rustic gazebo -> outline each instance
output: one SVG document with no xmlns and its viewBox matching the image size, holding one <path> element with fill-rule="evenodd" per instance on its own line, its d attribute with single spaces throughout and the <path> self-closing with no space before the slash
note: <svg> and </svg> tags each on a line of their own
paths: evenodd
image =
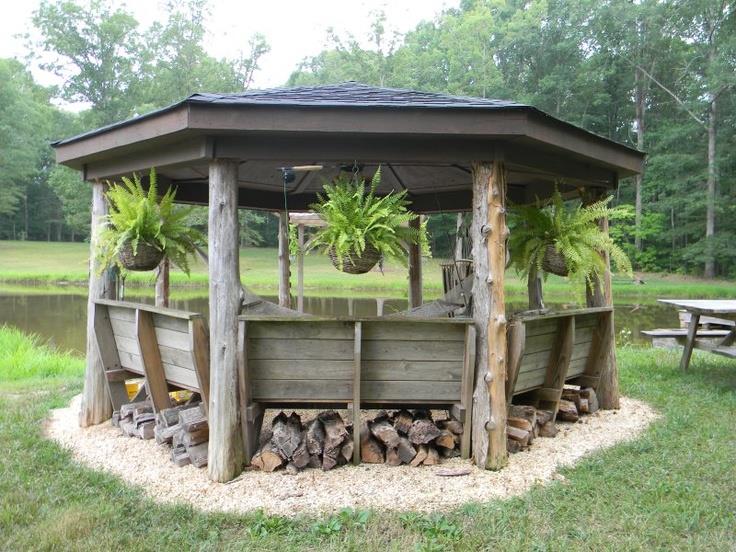
<svg viewBox="0 0 736 552">
<path fill-rule="evenodd" d="M 195 94 L 169 107 L 55 143 L 57 162 L 79 170 L 93 188 L 93 228 L 106 210 L 103 193 L 106 181 L 156 167 L 161 185 L 175 186 L 181 202 L 209 205 L 209 291 L 210 319 L 209 474 L 214 480 L 229 481 L 241 470 L 243 457 L 237 390 L 239 292 L 238 207 L 275 211 L 304 210 L 314 199 L 323 182 L 347 167 L 358 168 L 368 176 L 380 165 L 384 173 L 380 191 L 406 190 L 417 213 L 472 211 L 472 235 L 474 264 L 473 318 L 477 334 L 472 435 L 473 454 L 476 464 L 495 470 L 506 462 L 507 315 L 504 300 L 504 275 L 508 230 L 505 220 L 506 201 L 526 202 L 550 196 L 556 187 L 568 197 L 596 198 L 615 189 L 620 179 L 640 172 L 644 154 L 559 120 L 530 106 L 504 101 L 374 87 L 350 82 L 334 85 L 251 91 L 238 94 Z M 90 344 L 81 423 L 98 424 L 110 415 L 102 366 Z M 612 319 L 609 315 L 599 357 L 603 363 L 598 391 L 603 407 L 617 407 L 618 393 Z M 612 305 L 609 273 L 596 293 L 589 295 L 590 308 Z M 89 301 L 110 295 L 113 288 L 91 271 Z M 296 165 L 322 165 L 322 170 L 299 173 L 286 187 L 281 168 Z M 410 277 L 414 298 L 421 298 L 418 265 L 413 261 Z M 89 320 L 89 336 L 93 335 L 93 320 Z"/>
</svg>

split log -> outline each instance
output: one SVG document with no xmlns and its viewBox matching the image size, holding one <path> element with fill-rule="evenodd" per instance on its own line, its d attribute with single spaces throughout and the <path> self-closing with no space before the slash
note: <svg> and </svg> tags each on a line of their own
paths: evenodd
<svg viewBox="0 0 736 552">
<path fill-rule="evenodd" d="M 325 436 L 324 426 L 323 425 L 319 418 L 316 418 L 307 424 L 307 428 L 306 435 L 307 449 L 310 455 L 321 455 L 323 451 Z"/>
<path fill-rule="evenodd" d="M 416 467 L 420 466 L 424 461 L 427 457 L 428 453 L 428 447 L 425 445 L 419 445 L 417 448 L 417 452 L 414 458 L 410 463 L 411 466 Z"/>
<path fill-rule="evenodd" d="M 293 412 L 288 418 L 282 411 L 273 419 L 272 426 L 272 436 L 271 441 L 277 452 L 286 460 L 290 460 L 299 445 L 301 434 L 301 424 L 299 416 Z"/>
<path fill-rule="evenodd" d="M 138 433 L 140 438 L 145 440 L 149 440 L 154 438 L 155 422 L 152 420 L 147 422 L 143 423 L 138 426 Z"/>
<path fill-rule="evenodd" d="M 320 456 L 315 454 L 316 455 L 311 455 L 309 456 L 309 460 L 308 467 L 313 468 L 321 468 L 322 466 L 322 460 Z"/>
<path fill-rule="evenodd" d="M 407 435 L 412 425 L 413 421 L 413 416 L 408 410 L 402 409 L 395 414 L 393 422 L 395 430 L 404 435 Z"/>
<path fill-rule="evenodd" d="M 398 455 L 402 463 L 409 464 L 413 460 L 417 453 L 417 451 L 412 445 L 410 441 L 405 437 L 401 437 L 397 450 Z"/>
<path fill-rule="evenodd" d="M 173 436 L 181 430 L 181 426 L 177 422 L 177 424 L 169 427 L 165 427 L 161 425 L 157 424 L 154 429 L 154 437 L 158 445 L 159 444 L 171 444 L 172 442 Z"/>
<path fill-rule="evenodd" d="M 440 461 L 438 451 L 432 445 L 428 445 L 427 452 L 427 457 L 423 460 L 423 465 L 427 466 L 439 464 Z"/>
<path fill-rule="evenodd" d="M 200 404 L 195 407 L 179 411 L 179 422 L 185 431 L 190 432 L 198 430 L 208 425 L 206 416 L 201 407 Z"/>
<path fill-rule="evenodd" d="M 581 398 L 585 398 L 588 402 L 588 413 L 592 414 L 599 410 L 599 404 L 596 392 L 593 388 L 589 387 L 581 389 L 580 394 Z"/>
<path fill-rule="evenodd" d="M 206 466 L 208 462 L 208 443 L 204 442 L 193 446 L 185 447 L 192 465 L 198 468 L 201 468 Z"/>
<path fill-rule="evenodd" d="M 400 437 L 394 426 L 386 419 L 381 419 L 381 420 L 373 422 L 369 424 L 370 432 L 388 449 L 394 449 L 399 446 Z"/>
<path fill-rule="evenodd" d="M 386 459 L 385 464 L 392 466 L 397 466 L 401 465 L 402 461 L 398 451 L 398 446 L 395 448 L 388 448 L 386 451 Z"/>
<path fill-rule="evenodd" d="M 180 442 L 186 446 L 189 447 L 203 443 L 207 442 L 209 438 L 209 427 L 204 427 L 197 430 L 190 432 L 183 432 Z"/>
<path fill-rule="evenodd" d="M 297 475 L 299 472 L 299 468 L 293 463 L 295 462 L 289 462 L 286 467 L 284 472 L 288 475 Z"/>
<path fill-rule="evenodd" d="M 509 425 L 506 428 L 508 438 L 512 439 L 520 443 L 523 448 L 528 446 L 531 433 L 529 431 Z"/>
<path fill-rule="evenodd" d="M 341 456 L 343 460 L 347 463 L 351 462 L 353 457 L 354 449 L 354 443 L 352 437 L 347 437 L 344 442 L 341 448 Z"/>
<path fill-rule="evenodd" d="M 284 460 L 275 448 L 270 441 L 269 441 L 260 448 L 252 458 L 251 463 L 255 467 L 266 472 L 272 472 L 283 465 Z"/>
<path fill-rule="evenodd" d="M 308 432 L 304 431 L 301 433 L 299 445 L 295 451 L 293 455 L 292 460 L 293 464 L 299 469 L 303 469 L 309 464 L 310 460 L 310 454 L 308 450 L 307 439 L 307 433 Z"/>
<path fill-rule="evenodd" d="M 536 421 L 537 425 L 542 426 L 553 419 L 553 412 L 548 410 L 536 410 Z"/>
<path fill-rule="evenodd" d="M 171 453 L 171 457 L 172 461 L 176 466 L 181 467 L 190 464 L 191 462 L 189 455 L 186 448 L 182 445 L 172 448 Z"/>
<path fill-rule="evenodd" d="M 580 403 L 580 389 L 564 388 L 561 397 L 563 399 L 574 403 L 577 413 L 581 412 Z"/>
<path fill-rule="evenodd" d="M 131 418 L 137 413 L 139 414 L 144 412 L 153 412 L 153 408 L 150 402 L 146 400 L 137 402 L 129 403 L 121 405 L 119 412 L 120 416 L 120 419 L 124 419 Z"/>
<path fill-rule="evenodd" d="M 539 436 L 551 438 L 556 436 L 558 432 L 557 425 L 551 420 L 544 423 L 543 425 L 539 426 Z"/>
<path fill-rule="evenodd" d="M 441 429 L 446 429 L 450 431 L 456 435 L 463 435 L 463 423 L 452 419 L 448 419 L 437 422 L 437 426 Z"/>
<path fill-rule="evenodd" d="M 582 413 L 589 413 L 589 404 L 587 399 L 586 399 L 581 396 L 579 400 L 579 412 Z"/>
<path fill-rule="evenodd" d="M 522 418 L 508 417 L 506 422 L 511 426 L 527 431 L 530 435 L 530 442 L 532 441 L 536 424 L 532 425 L 527 419 Z"/>
<path fill-rule="evenodd" d="M 114 427 L 119 427 L 120 425 L 120 412 L 116 410 L 117 411 L 113 411 L 111 419 L 111 425 Z"/>
<path fill-rule="evenodd" d="M 557 417 L 560 421 L 577 422 L 579 418 L 578 412 L 574 402 L 566 399 L 561 399 L 559 405 Z"/>
<path fill-rule="evenodd" d="M 385 459 L 383 448 L 380 443 L 372 434 L 369 430 L 367 424 L 363 424 L 360 431 L 361 461 L 367 463 L 375 463 L 377 464 L 384 463 Z"/>
<path fill-rule="evenodd" d="M 431 442 L 435 439 L 440 436 L 441 432 L 439 428 L 427 417 L 421 417 L 414 420 L 408 434 L 410 441 L 415 444 L 427 444 Z"/>
<path fill-rule="evenodd" d="M 322 458 L 322 469 L 326 471 L 333 468 L 337 463 L 338 457 L 341 451 L 342 444 L 347 434 L 344 422 L 338 413 L 331 411 L 320 413 L 319 417 L 324 427 L 325 433 L 324 448 Z"/>
<path fill-rule="evenodd" d="M 440 434 L 435 440 L 435 444 L 439 447 L 446 449 L 454 450 L 456 444 L 455 439 L 455 435 L 450 431 L 446 429 L 442 429 Z"/>
<path fill-rule="evenodd" d="M 507 438 L 507 452 L 512 453 L 516 453 L 521 451 L 522 449 L 522 445 L 517 441 L 508 437 Z"/>
</svg>

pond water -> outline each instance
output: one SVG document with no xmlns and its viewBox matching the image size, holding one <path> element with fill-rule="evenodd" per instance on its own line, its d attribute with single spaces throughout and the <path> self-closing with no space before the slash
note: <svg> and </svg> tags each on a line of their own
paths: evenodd
<svg viewBox="0 0 736 552">
<path fill-rule="evenodd" d="M 28 333 L 34 333 L 61 349 L 84 350 L 86 323 L 86 296 L 79 294 L 31 291 L 0 291 L 0 325 L 7 324 L 15 326 Z M 658 327 L 677 327 L 679 323 L 676 312 L 673 308 L 656 304 L 639 305 L 619 304 L 616 308 L 615 323 L 619 342 L 647 343 L 640 334 L 640 330 Z M 407 300 L 402 298 L 384 298 L 305 297 L 305 311 L 314 314 L 345 316 L 375 316 L 382 301 L 385 314 L 407 309 Z M 208 297 L 204 294 L 196 297 L 172 299 L 172 307 L 207 314 L 208 310 Z M 153 297 L 139 296 L 129 293 L 127 299 L 131 301 L 153 303 Z M 509 311 L 523 310 L 524 304 L 509 303 Z M 264 299 L 276 302 L 276 297 L 263 295 Z M 556 305 L 547 305 L 553 309 Z"/>
</svg>

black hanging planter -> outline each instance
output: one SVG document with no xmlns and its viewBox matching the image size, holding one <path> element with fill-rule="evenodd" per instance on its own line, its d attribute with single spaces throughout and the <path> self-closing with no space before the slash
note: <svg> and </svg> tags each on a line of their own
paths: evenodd
<svg viewBox="0 0 736 552">
<path fill-rule="evenodd" d="M 381 253 L 372 244 L 367 244 L 362 254 L 359 256 L 354 253 L 348 255 L 343 258 L 342 266 L 340 266 L 340 260 L 335 252 L 334 247 L 328 248 L 328 254 L 334 267 L 343 272 L 351 274 L 363 274 L 368 272 L 377 264 L 381 257 Z"/>
<path fill-rule="evenodd" d="M 145 242 L 138 242 L 137 252 L 134 252 L 132 242 L 128 241 L 119 249 L 118 256 L 120 262 L 125 269 L 132 271 L 149 271 L 155 269 L 160 263 L 164 256 L 164 252 L 157 247 Z"/>
</svg>

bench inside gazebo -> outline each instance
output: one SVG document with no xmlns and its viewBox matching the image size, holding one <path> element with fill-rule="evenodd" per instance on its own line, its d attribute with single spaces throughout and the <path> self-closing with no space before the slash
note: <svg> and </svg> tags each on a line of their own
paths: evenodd
<svg viewBox="0 0 736 552">
<path fill-rule="evenodd" d="M 167 310 L 114 302 L 114 286 L 93 268 L 90 275 L 87 362 L 81 424 L 98 424 L 111 416 L 111 396 L 126 400 L 111 389 L 127 375 L 143 374 L 164 391 L 186 379 L 190 388 L 207 387 L 207 415 L 210 429 L 208 470 L 212 480 L 227 481 L 238 475 L 252 450 L 253 433 L 261 409 L 272 405 L 351 404 L 357 416 L 361 406 L 412 403 L 452 406 L 467 413 L 463 449 L 480 466 L 495 470 L 506 464 L 506 415 L 511 397 L 543 404 L 558 402 L 565 382 L 595 387 L 603 408 L 616 408 L 618 396 L 610 274 L 606 273 L 588 298 L 588 308 L 559 313 L 507 313 L 504 298 L 508 202 L 525 203 L 548 197 L 557 189 L 566 197 L 593 200 L 614 191 L 620 179 L 640 172 L 644 154 L 554 118 L 530 106 L 504 101 L 346 84 L 254 91 L 228 95 L 196 94 L 167 108 L 55 143 L 57 162 L 79 170 L 93 189 L 93 229 L 106 212 L 104 193 L 107 181 L 156 168 L 160 187 L 176 187 L 178 202 L 209 205 L 209 343 L 205 343 L 206 326 L 194 312 L 179 318 Z M 406 190 L 415 213 L 470 211 L 473 270 L 472 319 L 382 317 L 371 319 L 278 318 L 241 312 L 237 209 L 246 208 L 280 212 L 306 210 L 324 184 L 348 166 L 369 178 L 380 165 L 383 177 L 379 191 Z M 422 305 L 419 249 L 412 250 L 409 265 L 410 307 Z M 281 168 L 297 165 L 315 166 L 287 183 Z M 182 349 L 157 347 L 150 335 L 180 340 Z M 192 363 L 192 375 L 182 372 L 168 356 Z M 119 340 L 115 327 L 132 335 Z M 150 374 L 143 350 L 153 359 Z M 156 323 L 171 325 L 158 332 Z M 134 353 L 120 349 L 124 342 Z"/>
</svg>

